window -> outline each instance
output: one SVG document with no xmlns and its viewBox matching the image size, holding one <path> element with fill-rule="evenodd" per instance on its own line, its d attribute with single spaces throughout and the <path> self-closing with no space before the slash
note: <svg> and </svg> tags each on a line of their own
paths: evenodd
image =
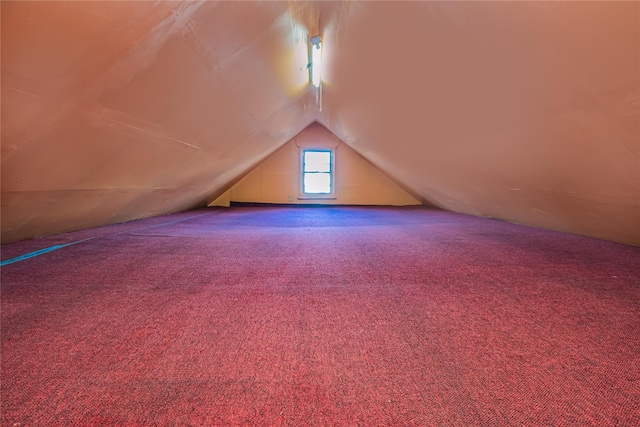
<svg viewBox="0 0 640 427">
<path fill-rule="evenodd" d="M 302 157 L 302 191 L 304 195 L 328 195 L 333 193 L 333 167 L 332 156 L 333 154 L 331 150 L 304 150 Z"/>
</svg>

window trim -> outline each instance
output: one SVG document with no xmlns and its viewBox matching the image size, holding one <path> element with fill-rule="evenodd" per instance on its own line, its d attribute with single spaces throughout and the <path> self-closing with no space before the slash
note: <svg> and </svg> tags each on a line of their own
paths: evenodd
<svg viewBox="0 0 640 427">
<path fill-rule="evenodd" d="M 323 147 L 319 148 L 307 147 L 300 147 L 300 153 L 299 160 L 300 158 L 299 170 L 300 194 L 298 198 L 300 200 L 336 200 L 335 191 L 336 176 L 335 169 L 335 149 Z M 331 193 L 304 193 L 304 177 L 306 172 L 304 170 L 304 158 L 306 152 L 330 152 L 330 185 Z"/>
</svg>

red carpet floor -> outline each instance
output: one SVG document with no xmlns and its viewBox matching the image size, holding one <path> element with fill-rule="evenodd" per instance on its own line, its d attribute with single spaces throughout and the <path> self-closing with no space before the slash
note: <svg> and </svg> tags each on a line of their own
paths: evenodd
<svg viewBox="0 0 640 427">
<path fill-rule="evenodd" d="M 1 270 L 2 426 L 529 426 L 640 426 L 640 248 L 423 208 L 313 208 L 237 207 L 201 210 L 1 246 L 3 262 L 38 250 L 85 240 L 44 254 L 4 265 Z"/>
</svg>

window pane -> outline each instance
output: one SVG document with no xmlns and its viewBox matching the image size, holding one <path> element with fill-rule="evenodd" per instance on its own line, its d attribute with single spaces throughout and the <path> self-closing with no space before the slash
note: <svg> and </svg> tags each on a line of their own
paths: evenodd
<svg viewBox="0 0 640 427">
<path fill-rule="evenodd" d="M 323 151 L 304 151 L 304 172 L 330 172 L 331 164 L 331 153 Z"/>
<path fill-rule="evenodd" d="M 331 173 L 305 173 L 303 180 L 304 189 L 304 193 L 308 193 L 325 194 L 331 193 Z"/>
</svg>

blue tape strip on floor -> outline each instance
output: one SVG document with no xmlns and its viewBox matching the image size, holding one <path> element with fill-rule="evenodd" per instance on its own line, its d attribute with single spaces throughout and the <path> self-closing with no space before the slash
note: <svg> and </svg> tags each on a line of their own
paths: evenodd
<svg viewBox="0 0 640 427">
<path fill-rule="evenodd" d="M 89 238 L 78 241 L 66 244 L 58 245 L 53 246 L 36 251 L 0 262 L 0 266 L 5 266 L 17 262 L 29 259 L 40 255 L 60 249 L 68 246 L 73 245 L 89 240 L 94 238 Z"/>
<path fill-rule="evenodd" d="M 67 244 L 57 245 L 53 246 L 36 251 L 20 256 L 6 260 L 0 262 L 0 266 L 5 266 L 17 262 L 25 260 L 50 252 L 63 248 L 67 246 L 74 245 L 85 241 L 94 239 L 95 237 L 85 239 Z M 140 228 L 143 229 L 161 226 L 185 221 L 202 216 L 210 214 L 209 213 L 205 213 L 186 218 L 177 220 L 149 226 Z M 118 234 L 127 233 L 130 231 L 125 231 L 127 232 L 115 233 Z"/>
</svg>

